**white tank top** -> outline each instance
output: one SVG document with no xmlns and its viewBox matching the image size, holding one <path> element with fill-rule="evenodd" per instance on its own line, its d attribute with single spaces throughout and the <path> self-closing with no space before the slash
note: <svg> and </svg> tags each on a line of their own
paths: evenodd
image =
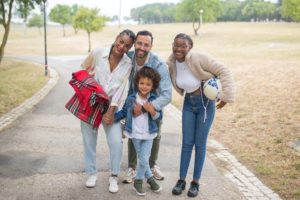
<svg viewBox="0 0 300 200">
<path fill-rule="evenodd" d="M 201 85 L 201 80 L 200 80 L 197 78 L 195 76 L 191 71 L 187 65 L 186 66 L 185 62 L 180 62 L 176 61 L 177 76 L 176 77 L 176 83 L 178 87 L 183 89 L 186 93 L 190 93 L 193 92 L 198 89 Z"/>
</svg>

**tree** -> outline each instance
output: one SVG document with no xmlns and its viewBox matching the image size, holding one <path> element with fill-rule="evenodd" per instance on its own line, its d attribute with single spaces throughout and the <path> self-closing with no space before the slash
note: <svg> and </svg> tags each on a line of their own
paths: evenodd
<svg viewBox="0 0 300 200">
<path fill-rule="evenodd" d="M 62 25 L 63 29 L 63 37 L 65 37 L 65 25 L 67 24 L 71 24 L 72 20 L 71 13 L 71 7 L 67 5 L 64 5 L 58 4 L 53 8 L 52 8 L 49 15 L 51 20 L 58 23 Z"/>
<path fill-rule="evenodd" d="M 97 9 L 91 9 L 84 7 L 80 7 L 77 12 L 74 18 L 74 22 L 79 29 L 82 29 L 86 31 L 88 35 L 88 52 L 92 51 L 91 50 L 91 44 L 90 35 L 93 31 L 94 32 L 102 30 L 105 25 L 105 23 L 108 19 L 107 17 L 99 15 L 99 10 Z"/>
<path fill-rule="evenodd" d="M 25 21 L 23 21 L 24 27 L 24 36 L 26 36 L 26 25 L 28 18 L 28 17 L 30 14 L 30 13 L 34 8 L 35 3 L 40 4 L 41 4 L 42 0 L 34 0 L 36 1 L 28 0 L 22 0 L 21 2 L 20 0 L 16 7 L 16 12 L 19 13 L 20 17 Z"/>
<path fill-rule="evenodd" d="M 269 19 L 271 17 L 275 18 L 276 9 L 275 4 L 268 2 L 263 1 L 265 0 L 247 0 L 242 3 L 242 5 L 241 12 L 243 16 L 247 21 L 252 20 L 258 21 L 263 20 Z"/>
<path fill-rule="evenodd" d="M 73 28 L 76 35 L 78 32 L 78 28 L 74 22 L 74 19 L 76 14 L 78 10 L 78 5 L 77 4 L 73 4 L 71 7 L 71 11 L 72 25 Z"/>
<path fill-rule="evenodd" d="M 42 0 L 34 0 L 36 1 L 28 0 L 24 0 L 20 1 L 16 1 L 18 2 L 17 7 L 16 7 L 18 12 L 19 12 L 22 19 L 24 19 L 24 23 L 26 23 L 31 10 L 32 11 L 35 7 L 35 4 L 41 4 Z"/>
<path fill-rule="evenodd" d="M 43 17 L 42 15 L 34 14 L 33 15 L 29 20 L 28 24 L 26 25 L 29 27 L 38 27 L 40 35 L 41 35 L 41 30 L 39 29 L 43 26 L 44 22 Z"/>
<path fill-rule="evenodd" d="M 282 0 L 282 16 L 289 18 L 292 20 L 296 22 L 300 22 L 300 1 L 298 0 Z"/>
<path fill-rule="evenodd" d="M 203 15 L 204 21 L 216 21 L 217 17 L 221 14 L 221 5 L 219 0 L 184 0 L 178 5 L 177 10 L 177 17 L 176 15 L 177 20 L 182 21 L 192 21 L 195 35 L 198 35 L 198 31 L 200 27 L 200 10 L 204 11 L 203 12 Z"/>
<path fill-rule="evenodd" d="M 145 24 L 152 23 L 160 23 L 175 22 L 176 5 L 171 3 L 155 3 L 151 4 L 147 4 L 143 6 L 135 8 L 131 10 L 131 16 L 135 21 L 139 21 L 139 23 L 147 23 Z"/>
<path fill-rule="evenodd" d="M 221 17 L 220 15 L 218 19 L 218 20 L 223 21 L 236 21 L 240 20 L 241 13 L 240 9 L 241 5 L 241 2 L 238 0 L 224 0 L 226 1 L 221 1 L 222 13 Z"/>
<path fill-rule="evenodd" d="M 42 2 L 39 0 L 30 0 L 32 1 L 24 0 L 0 0 L 0 22 L 1 24 L 4 28 L 4 32 L 0 48 L 0 65 L 2 60 L 3 59 L 5 47 L 7 42 L 10 30 L 10 24 L 12 16 L 12 10 L 13 5 L 14 1 L 17 5 L 18 6 L 28 4 L 31 9 L 33 9 L 35 5 L 39 4 Z"/>
</svg>

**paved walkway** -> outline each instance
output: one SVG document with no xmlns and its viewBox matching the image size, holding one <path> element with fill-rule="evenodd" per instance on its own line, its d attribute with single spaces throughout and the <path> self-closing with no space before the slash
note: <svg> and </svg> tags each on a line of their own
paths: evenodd
<svg viewBox="0 0 300 200">
<path fill-rule="evenodd" d="M 51 79 L 42 90 L 14 110 L 0 118 L 0 200 L 20 199 L 41 200 L 60 199 L 65 200 L 74 199 L 139 199 L 132 190 L 130 185 L 120 184 L 120 191 L 116 194 L 109 194 L 108 189 L 108 151 L 103 129 L 99 131 L 97 159 L 99 175 L 98 185 L 92 189 L 85 188 L 84 183 L 86 176 L 83 170 L 84 166 L 83 162 L 81 134 L 78 120 L 64 109 L 64 105 L 73 92 L 68 83 L 71 73 L 77 69 L 83 57 L 61 57 L 49 59 L 49 65 L 54 67 L 58 74 L 51 69 Z M 209 146 L 214 149 L 214 153 L 210 153 L 206 159 L 202 178 L 200 184 L 200 195 L 195 199 L 210 199 L 214 200 L 223 199 L 279 199 L 281 198 L 259 180 L 217 141 L 209 140 Z M 185 193 L 178 197 L 172 196 L 171 190 L 177 180 L 181 139 L 181 112 L 170 104 L 165 110 L 159 164 L 167 178 L 160 182 L 164 190 L 159 194 L 155 194 L 148 190 L 145 199 L 188 199 Z M 122 171 L 125 171 L 127 163 L 127 147 L 125 144 L 122 166 Z M 225 169 L 218 168 L 211 160 L 221 160 L 226 163 Z M 38 58 L 27 58 L 32 61 L 41 62 Z M 191 179 L 190 173 L 187 180 Z M 124 144 L 128 143 L 125 138 Z"/>
</svg>

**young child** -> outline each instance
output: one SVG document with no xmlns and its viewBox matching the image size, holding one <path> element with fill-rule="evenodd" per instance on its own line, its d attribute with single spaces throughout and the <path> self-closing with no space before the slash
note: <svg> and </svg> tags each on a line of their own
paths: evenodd
<svg viewBox="0 0 300 200">
<path fill-rule="evenodd" d="M 157 96 L 152 92 L 158 88 L 160 79 L 160 75 L 153 69 L 149 67 L 144 66 L 136 73 L 134 81 L 135 86 L 138 92 L 127 97 L 125 104 L 121 110 L 115 114 L 115 121 L 119 121 L 124 118 L 126 118 L 124 133 L 127 137 L 132 139 L 135 149 L 137 153 L 138 161 L 137 174 L 134 183 L 133 187 L 137 194 L 137 195 L 142 196 L 146 195 L 145 191 L 143 187 L 143 179 L 146 178 L 147 182 L 150 186 L 151 190 L 155 192 L 160 192 L 163 188 L 157 184 L 150 169 L 149 162 L 153 140 L 157 135 L 158 127 L 157 122 L 162 119 L 162 111 L 156 111 L 151 103 Z M 143 114 L 135 117 L 133 115 L 133 108 L 135 104 L 139 104 L 142 106 Z"/>
</svg>

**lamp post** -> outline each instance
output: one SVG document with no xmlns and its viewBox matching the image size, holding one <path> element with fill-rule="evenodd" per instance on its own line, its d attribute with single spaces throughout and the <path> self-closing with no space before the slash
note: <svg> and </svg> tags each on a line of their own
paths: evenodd
<svg viewBox="0 0 300 200">
<path fill-rule="evenodd" d="M 200 22 L 199 20 L 200 26 L 201 28 L 202 22 L 202 16 L 204 11 L 202 10 L 204 9 L 200 9 L 199 12 L 199 18 Z"/>
<path fill-rule="evenodd" d="M 45 76 L 49 75 L 48 74 L 48 70 L 47 57 L 47 36 L 46 21 L 46 1 L 48 0 L 43 0 L 43 5 L 44 21 L 44 47 L 45 53 L 44 51 L 45 55 Z"/>
<path fill-rule="evenodd" d="M 121 18 L 122 4 L 122 0 L 120 0 L 119 7 L 119 29 L 121 26 Z"/>
</svg>

